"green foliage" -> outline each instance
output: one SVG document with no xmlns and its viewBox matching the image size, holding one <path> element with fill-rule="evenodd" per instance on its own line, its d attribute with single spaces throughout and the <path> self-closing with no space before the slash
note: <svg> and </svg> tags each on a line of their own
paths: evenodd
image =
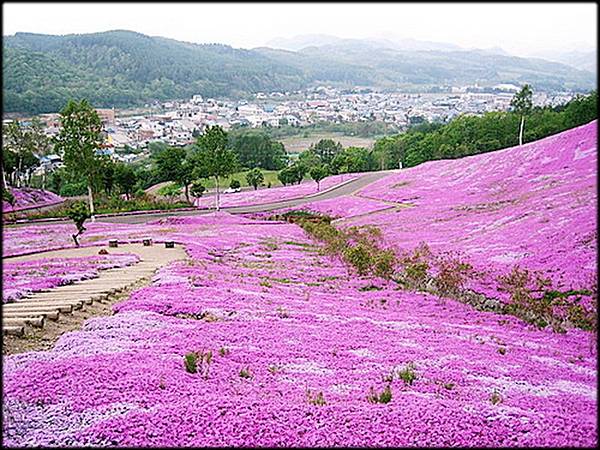
<svg viewBox="0 0 600 450">
<path fill-rule="evenodd" d="M 213 355 L 211 350 L 206 351 L 202 350 L 203 351 L 198 351 L 188 352 L 184 357 L 184 366 L 187 372 L 194 374 L 199 372 L 204 378 L 208 378 L 209 374 L 210 366 L 212 362 Z"/>
<path fill-rule="evenodd" d="M 521 115 L 525 115 L 530 113 L 533 106 L 532 96 L 533 98 L 533 92 L 529 84 L 525 84 L 520 91 L 515 94 L 510 104 L 514 111 Z"/>
<path fill-rule="evenodd" d="M 367 396 L 367 400 L 371 403 L 379 403 L 386 404 L 390 402 L 392 398 L 392 393 L 390 385 L 387 385 L 381 393 L 378 393 L 372 386 Z"/>
<path fill-rule="evenodd" d="M 84 176 L 89 186 L 93 187 L 93 184 L 97 182 L 102 172 L 102 158 L 96 153 L 101 147 L 103 140 L 101 135 L 102 123 L 97 113 L 86 100 L 76 101 L 70 100 L 61 111 L 61 126 L 55 142 L 55 152 L 63 154 L 63 159 L 67 172 L 74 174 L 80 174 Z"/>
<path fill-rule="evenodd" d="M 180 186 L 174 183 L 170 183 L 158 189 L 157 194 L 166 197 L 171 204 L 177 196 L 181 195 L 182 191 Z"/>
<path fill-rule="evenodd" d="M 232 132 L 229 137 L 229 144 L 231 148 L 237 155 L 240 165 L 253 168 L 261 168 L 269 170 L 281 170 L 287 163 L 287 156 L 283 144 L 273 141 L 270 136 L 266 132 L 258 130 L 240 130 L 242 131 Z"/>
<path fill-rule="evenodd" d="M 197 364 L 199 356 L 197 352 L 188 352 L 184 357 L 184 366 L 187 372 L 193 374 L 197 373 Z"/>
<path fill-rule="evenodd" d="M 2 199 L 11 205 L 15 206 L 14 205 L 15 203 L 15 199 L 14 196 L 11 191 L 7 188 L 3 188 L 2 191 Z"/>
<path fill-rule="evenodd" d="M 425 91 L 444 84 L 473 84 L 485 74 L 486 81 L 492 84 L 533 80 L 535 89 L 554 90 L 586 89 L 595 87 L 594 75 L 562 65 L 498 55 L 484 55 L 478 52 L 408 52 L 386 48 L 374 50 L 371 46 L 357 44 L 351 47 L 315 48 L 308 52 L 290 52 L 265 48 L 247 50 L 216 44 L 192 44 L 159 37 L 151 37 L 128 31 L 110 31 L 100 33 L 53 36 L 20 32 L 3 38 L 3 111 L 35 113 L 56 111 L 70 98 L 86 98 L 101 107 L 125 107 L 169 99 L 188 98 L 198 93 L 206 97 L 230 96 L 239 97 L 249 93 L 297 90 L 316 82 L 325 82 L 340 85 L 380 86 L 402 90 Z"/>
<path fill-rule="evenodd" d="M 239 180 L 235 179 L 232 179 L 229 186 L 232 189 L 239 189 L 241 188 L 241 184 Z"/>
<path fill-rule="evenodd" d="M 25 173 L 39 164 L 39 161 L 36 155 L 41 156 L 49 152 L 50 145 L 50 141 L 43 131 L 43 126 L 37 118 L 34 118 L 28 127 L 22 126 L 18 120 L 3 124 L 2 135 L 2 170 L 6 176 L 6 180 L 10 184 L 21 186 L 23 184 L 29 184 L 31 178 L 24 178 Z"/>
<path fill-rule="evenodd" d="M 401 256 L 399 260 L 400 265 L 404 268 L 400 280 L 405 286 L 411 289 L 419 289 L 423 288 L 429 277 L 430 261 L 432 257 L 432 253 L 426 243 L 422 242 L 410 253 L 406 253 Z"/>
<path fill-rule="evenodd" d="M 455 296 L 459 294 L 464 285 L 465 281 L 472 277 L 474 273 L 472 266 L 470 264 L 463 262 L 455 255 L 451 253 L 447 253 L 436 256 L 436 264 L 438 273 L 434 280 L 440 297 L 445 296 Z"/>
<path fill-rule="evenodd" d="M 214 177 L 217 187 L 217 208 L 219 207 L 218 202 L 218 197 L 219 181 L 221 177 L 226 177 L 235 172 L 238 162 L 236 154 L 228 148 L 228 142 L 227 133 L 219 126 L 208 127 L 202 135 L 198 137 L 197 142 L 198 150 L 195 159 L 197 165 L 196 170 L 200 170 L 205 177 Z"/>
<path fill-rule="evenodd" d="M 331 139 L 320 139 L 317 143 L 312 145 L 309 149 L 311 151 L 319 158 L 322 164 L 331 164 L 335 156 L 343 150 L 342 146 L 339 142 L 335 142 Z"/>
<path fill-rule="evenodd" d="M 510 294 L 510 301 L 506 309 L 507 313 L 514 315 L 540 328 L 550 325 L 555 332 L 564 332 L 566 324 L 590 331 L 596 330 L 597 324 L 597 310 L 596 301 L 592 302 L 593 306 L 589 309 L 580 304 L 582 296 L 594 296 L 592 290 L 571 290 L 563 292 L 550 289 L 551 283 L 550 279 L 544 277 L 538 272 L 531 272 L 526 269 L 521 269 L 518 265 L 513 267 L 510 273 L 498 277 L 499 289 Z"/>
<path fill-rule="evenodd" d="M 507 112 L 489 112 L 480 117 L 461 115 L 446 124 L 424 124 L 412 127 L 407 132 L 394 136 L 390 136 L 377 140 L 373 147 L 373 155 L 374 163 L 377 168 L 391 169 L 398 168 L 398 163 L 402 162 L 403 167 L 412 167 L 429 160 L 452 159 L 501 149 L 514 146 L 519 143 L 518 133 L 521 117 L 515 110 Z M 532 108 L 527 117 L 527 126 L 522 138 L 524 143 L 543 138 L 589 122 L 597 118 L 597 90 L 585 96 L 578 96 L 565 105 L 558 107 Z"/>
<path fill-rule="evenodd" d="M 259 168 L 254 168 L 246 174 L 246 179 L 248 184 L 252 186 L 256 190 L 264 181 L 264 176 Z"/>
<path fill-rule="evenodd" d="M 320 181 L 326 177 L 329 173 L 329 172 L 326 166 L 320 165 L 321 166 L 316 166 L 311 168 L 309 172 L 310 175 L 313 180 L 317 182 L 317 190 L 321 189 L 320 188 Z"/>
<path fill-rule="evenodd" d="M 301 164 L 296 163 L 281 170 L 278 174 L 278 179 L 284 186 L 290 184 L 300 184 L 305 176 L 307 170 L 305 166 Z"/>
<path fill-rule="evenodd" d="M 381 231 L 375 227 L 368 227 L 360 228 L 356 227 L 340 230 L 331 225 L 330 220 L 320 220 L 318 215 L 315 220 L 309 214 L 306 219 L 299 215 L 298 224 L 312 237 L 324 243 L 323 252 L 328 255 L 340 257 L 343 261 L 355 270 L 361 276 L 370 275 L 386 279 L 390 279 L 394 273 L 397 262 L 395 252 L 391 249 L 381 248 Z"/>
<path fill-rule="evenodd" d="M 194 180 L 191 185 L 190 192 L 193 197 L 198 198 L 202 197 L 203 193 L 206 191 L 206 187 L 204 186 L 200 180 Z"/>
<path fill-rule="evenodd" d="M 79 201 L 72 204 L 69 208 L 67 212 L 67 216 L 74 222 L 77 229 L 77 233 L 72 236 L 75 242 L 76 246 L 79 246 L 78 236 L 83 233 L 86 229 L 84 226 L 85 221 L 91 217 L 91 213 L 87 206 L 84 202 Z"/>
<path fill-rule="evenodd" d="M 127 199 L 130 199 L 133 194 L 135 186 L 138 180 L 135 172 L 131 166 L 123 163 L 120 163 L 116 165 L 114 173 L 114 180 L 120 190 L 120 192 L 126 195 Z"/>
<path fill-rule="evenodd" d="M 417 376 L 416 377 L 415 367 L 413 363 L 409 363 L 403 368 L 398 371 L 398 377 L 402 380 L 403 380 L 405 384 L 410 385 L 412 385 L 415 380 L 416 380 Z"/>
</svg>

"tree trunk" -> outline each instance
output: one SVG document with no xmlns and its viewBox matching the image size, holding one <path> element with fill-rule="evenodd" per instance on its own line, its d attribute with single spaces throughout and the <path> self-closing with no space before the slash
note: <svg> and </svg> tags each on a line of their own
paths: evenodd
<svg viewBox="0 0 600 450">
<path fill-rule="evenodd" d="M 320 190 L 320 183 L 321 182 L 317 181 L 317 192 L 321 191 Z"/>
<path fill-rule="evenodd" d="M 521 118 L 519 136 L 519 144 L 520 146 L 523 145 L 523 132 L 525 116 L 523 115 L 522 114 Z"/>
<path fill-rule="evenodd" d="M 217 177 L 215 177 L 216 181 L 216 210 L 218 211 L 220 207 L 220 199 L 219 194 L 220 196 L 219 189 L 219 178 Z"/>
<path fill-rule="evenodd" d="M 18 174 L 17 179 L 17 187 L 20 188 L 21 186 L 21 174 L 22 162 L 22 158 L 23 157 L 19 156 L 19 161 L 17 173 Z"/>
<path fill-rule="evenodd" d="M 88 197 L 90 209 L 91 217 L 91 221 L 94 222 L 95 222 L 94 208 L 93 197 L 92 189 L 90 184 L 88 184 Z"/>
<path fill-rule="evenodd" d="M 184 189 L 186 200 L 188 204 L 192 204 L 191 203 L 189 195 L 189 185 L 187 184 L 185 184 L 185 188 Z"/>
</svg>

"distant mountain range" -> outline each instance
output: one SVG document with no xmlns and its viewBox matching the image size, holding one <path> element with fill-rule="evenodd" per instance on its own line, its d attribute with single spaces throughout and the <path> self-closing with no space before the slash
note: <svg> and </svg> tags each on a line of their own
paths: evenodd
<svg viewBox="0 0 600 450">
<path fill-rule="evenodd" d="M 579 70 L 564 64 L 539 59 L 514 57 L 502 53 L 501 49 L 465 50 L 452 45 L 412 40 L 393 41 L 386 39 L 344 39 L 321 35 L 307 36 L 272 44 L 281 47 L 287 45 L 290 50 L 272 48 L 238 49 L 219 44 L 194 44 L 122 30 L 99 33 L 61 36 L 21 33 L 3 38 L 3 107 L 5 112 L 37 113 L 58 111 L 69 98 L 87 98 L 97 107 L 128 107 L 150 102 L 189 97 L 193 95 L 243 97 L 261 91 L 291 91 L 317 84 L 332 84 L 340 87 L 365 86 L 412 91 L 425 91 L 443 86 L 477 83 L 483 87 L 501 83 L 522 84 L 528 82 L 537 90 L 588 90 L 596 88 L 596 78 L 591 72 Z"/>
</svg>

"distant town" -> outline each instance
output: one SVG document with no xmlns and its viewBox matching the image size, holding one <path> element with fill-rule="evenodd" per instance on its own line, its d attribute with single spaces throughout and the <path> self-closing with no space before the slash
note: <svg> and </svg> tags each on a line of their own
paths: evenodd
<svg viewBox="0 0 600 450">
<path fill-rule="evenodd" d="M 205 98 L 196 94 L 191 99 L 144 105 L 143 112 L 133 110 L 97 109 L 107 135 L 103 152 L 116 160 L 131 163 L 148 157 L 148 144 L 159 141 L 174 146 L 185 146 L 193 143 L 206 126 L 219 125 L 226 130 L 239 127 L 255 128 L 288 126 L 302 127 L 321 122 L 338 123 L 368 121 L 378 121 L 394 125 L 402 130 L 421 122 L 447 122 L 460 114 L 479 115 L 492 111 L 505 111 L 509 109 L 511 99 L 519 86 L 504 84 L 484 89 L 474 86 L 454 87 L 443 93 L 391 93 L 378 91 L 370 88 L 339 89 L 329 86 L 317 87 L 301 91 L 285 92 L 257 93 L 251 100 L 236 100 Z M 576 95 L 569 92 L 549 93 L 537 91 L 532 98 L 535 106 L 556 106 L 567 102 Z M 49 136 L 55 135 L 59 128 L 59 113 L 51 113 L 37 116 L 45 126 L 45 133 Z M 48 169 L 62 166 L 59 155 L 47 155 L 42 157 L 42 166 Z M 30 118 L 21 118 L 24 126 Z"/>
</svg>

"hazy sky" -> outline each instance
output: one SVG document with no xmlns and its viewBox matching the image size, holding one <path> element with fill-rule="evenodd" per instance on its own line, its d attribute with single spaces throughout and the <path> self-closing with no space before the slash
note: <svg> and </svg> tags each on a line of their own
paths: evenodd
<svg viewBox="0 0 600 450">
<path fill-rule="evenodd" d="M 291 37 L 302 34 L 329 34 L 346 38 L 380 37 L 391 34 L 398 37 L 454 43 L 461 46 L 482 48 L 498 46 L 513 54 L 526 55 L 548 50 L 592 49 L 596 47 L 597 23 L 597 4 L 589 3 L 510 3 L 482 4 L 458 3 L 454 4 L 380 3 L 280 3 L 201 3 L 197 4 L 183 3 L 3 3 L 3 35 L 11 35 L 18 31 L 52 34 L 86 33 L 119 29 L 124 29 L 196 43 L 217 42 L 240 48 L 250 48 L 263 45 L 275 37 Z"/>
</svg>

